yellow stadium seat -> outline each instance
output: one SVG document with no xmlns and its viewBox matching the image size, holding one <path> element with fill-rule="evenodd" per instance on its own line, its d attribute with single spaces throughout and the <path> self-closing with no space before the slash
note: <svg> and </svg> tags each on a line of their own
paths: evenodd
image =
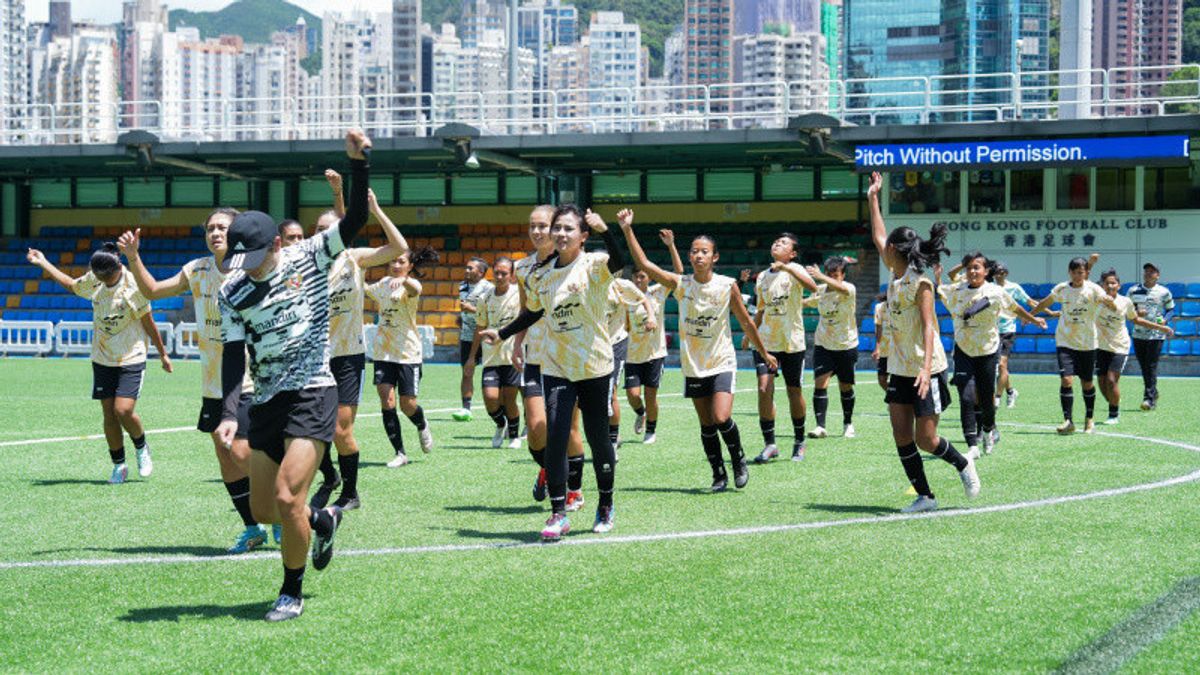
<svg viewBox="0 0 1200 675">
<path fill-rule="evenodd" d="M 449 280 L 450 276 L 450 272 L 448 268 L 441 266 L 433 268 L 432 275 L 433 280 Z"/>
<path fill-rule="evenodd" d="M 60 255 L 60 263 L 65 264 L 70 264 L 74 262 L 74 254 L 71 252 L 65 252 Z"/>
<path fill-rule="evenodd" d="M 90 246 L 90 239 L 78 239 L 76 245 L 76 251 L 82 252 L 88 250 Z"/>
<path fill-rule="evenodd" d="M 458 303 L 456 299 L 446 298 L 438 298 L 437 303 L 437 310 L 445 312 L 458 310 Z"/>
<path fill-rule="evenodd" d="M 39 281 L 26 281 L 24 285 L 24 294 L 34 294 L 38 292 Z"/>
<path fill-rule="evenodd" d="M 422 296 L 419 301 L 419 309 L 423 312 L 429 312 L 436 311 L 438 303 L 436 298 L 423 295 Z"/>
<path fill-rule="evenodd" d="M 16 309 L 14 308 L 19 308 L 21 297 L 19 296 L 8 296 L 6 299 L 6 307 Z"/>
<path fill-rule="evenodd" d="M 444 262 L 449 265 L 454 266 L 460 266 L 464 264 L 465 260 L 464 254 L 460 251 L 453 251 L 448 253 L 447 251 Z"/>
</svg>

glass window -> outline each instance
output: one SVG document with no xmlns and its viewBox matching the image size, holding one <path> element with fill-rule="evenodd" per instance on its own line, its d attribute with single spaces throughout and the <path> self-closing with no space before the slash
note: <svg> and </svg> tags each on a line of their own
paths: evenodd
<svg viewBox="0 0 1200 675">
<path fill-rule="evenodd" d="M 831 200 L 844 199 L 859 199 L 859 175 L 847 169 L 828 167 L 821 167 L 821 182 L 822 198 Z"/>
<path fill-rule="evenodd" d="M 1044 189 L 1043 171 L 1039 169 L 1033 170 L 1015 170 L 1010 172 L 1010 209 L 1014 211 L 1043 210 L 1044 206 L 1043 187 Z"/>
<path fill-rule="evenodd" d="M 762 199 L 767 200 L 814 200 L 814 171 L 810 169 L 803 170 L 794 170 L 772 171 L 764 174 L 762 178 Z"/>
<path fill-rule="evenodd" d="M 706 201 L 749 201 L 754 199 L 754 186 L 755 174 L 750 171 L 713 171 L 704 173 L 704 197 Z"/>
<path fill-rule="evenodd" d="M 1096 211 L 1131 210 L 1135 209 L 1136 169 L 1132 168 L 1096 168 Z"/>
<path fill-rule="evenodd" d="M 693 201 L 697 199 L 696 174 L 693 170 L 685 172 L 649 172 L 647 176 L 647 200 L 653 202 L 670 202 Z"/>
<path fill-rule="evenodd" d="M 445 185 L 443 177 L 439 176 L 403 175 L 400 180 L 400 204 L 443 204 L 445 197 Z"/>
<path fill-rule="evenodd" d="M 1090 208 L 1091 169 L 1086 168 L 1057 169 L 1057 197 L 1056 202 L 1058 210 L 1086 209 Z"/>
<path fill-rule="evenodd" d="M 250 206 L 249 182 L 245 181 L 225 179 L 221 179 L 219 188 L 220 192 L 220 196 L 219 203 L 223 206 L 238 208 L 244 208 Z"/>
<path fill-rule="evenodd" d="M 333 208 L 333 193 L 327 181 L 323 178 L 310 178 L 302 179 L 299 183 L 298 200 L 300 206 L 313 206 L 327 208 Z"/>
<path fill-rule="evenodd" d="M 36 179 L 31 182 L 31 200 L 34 208 L 71 207 L 71 184 L 69 179 Z"/>
<path fill-rule="evenodd" d="M 1189 167 L 1145 168 L 1144 189 L 1145 209 L 1150 210 L 1173 209 L 1200 209 L 1200 162 L 1193 162 Z"/>
<path fill-rule="evenodd" d="M 513 204 L 536 204 L 538 195 L 537 177 L 525 175 L 507 175 L 505 181 L 505 187 L 506 203 Z"/>
<path fill-rule="evenodd" d="M 392 175 L 381 175 L 379 176 L 372 176 L 370 179 L 370 188 L 374 191 L 378 203 L 382 205 L 391 205 L 395 203 L 395 183 Z"/>
<path fill-rule="evenodd" d="M 996 170 L 976 170 L 968 172 L 968 213 L 990 213 L 1003 212 L 1005 208 L 1005 183 L 1006 175 L 1004 171 Z"/>
<path fill-rule="evenodd" d="M 960 174 L 956 171 L 910 171 L 888 174 L 890 214 L 958 213 L 960 209 Z"/>
<path fill-rule="evenodd" d="M 210 207 L 214 204 L 213 183 L 213 178 L 173 178 L 171 184 L 171 201 L 173 206 L 195 206 Z"/>
<path fill-rule="evenodd" d="M 595 172 L 592 177 L 592 197 L 594 202 L 618 202 L 641 201 L 641 171 L 624 171 L 622 172 Z"/>
<path fill-rule="evenodd" d="M 488 176 L 456 176 L 451 178 L 451 192 L 452 202 L 456 204 L 496 204 L 498 200 L 498 176 L 494 175 Z"/>
<path fill-rule="evenodd" d="M 124 178 L 124 205 L 130 207 L 165 207 L 166 186 L 164 178 L 156 177 L 146 177 L 142 178 Z"/>
<path fill-rule="evenodd" d="M 79 207 L 109 207 L 116 206 L 118 202 L 117 196 L 118 188 L 117 179 L 101 178 L 78 178 L 76 184 L 76 202 Z"/>
</svg>

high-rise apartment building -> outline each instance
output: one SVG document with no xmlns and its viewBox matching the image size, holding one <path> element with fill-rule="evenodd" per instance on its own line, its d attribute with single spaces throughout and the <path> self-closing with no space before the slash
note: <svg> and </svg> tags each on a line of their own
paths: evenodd
<svg viewBox="0 0 1200 675">
<path fill-rule="evenodd" d="M 828 109 L 828 65 L 825 60 L 826 50 L 825 38 L 819 31 L 788 34 L 780 31 L 736 37 L 734 47 L 734 80 L 739 83 L 765 83 L 761 86 L 747 86 L 739 89 L 740 96 L 748 100 L 739 103 L 738 109 L 744 111 L 778 110 L 779 89 L 775 82 L 800 83 L 790 89 L 792 110 L 821 111 Z"/>
<path fill-rule="evenodd" d="M 392 90 L 397 107 L 397 120 L 415 120 L 420 103 L 422 63 L 421 34 L 421 0 L 393 0 L 391 21 L 392 31 Z"/>
<path fill-rule="evenodd" d="M 60 133 L 54 140 L 58 142 L 87 143 L 115 143 L 117 133 L 118 69 L 117 33 L 115 27 L 76 23 L 68 35 L 55 38 L 53 24 L 48 24 L 44 30 L 45 41 L 31 48 L 31 63 L 38 69 L 32 74 L 37 88 L 31 92 L 34 103 L 53 106 L 56 114 L 55 124 Z M 70 130 L 69 134 L 62 134 L 62 130 Z"/>
<path fill-rule="evenodd" d="M 1112 97 L 1125 99 L 1156 95 L 1161 87 L 1159 83 L 1170 75 L 1171 69 L 1163 66 L 1179 66 L 1182 61 L 1182 0 L 1093 0 L 1092 13 L 1093 20 L 1092 67 L 1109 70 L 1109 84 L 1118 85 L 1109 91 Z"/>
<path fill-rule="evenodd" d="M 691 85 L 717 85 L 730 83 L 732 75 L 732 47 L 734 20 L 734 0 L 685 0 L 683 83 Z M 719 110 L 725 107 L 722 103 L 715 103 L 713 108 Z M 726 95 L 728 91 L 719 91 L 718 96 Z"/>
<path fill-rule="evenodd" d="M 4 44 L 0 51 L 0 141 L 7 139 L 10 130 L 21 128 L 29 100 L 29 91 L 27 57 L 27 35 L 24 0 L 0 0 L 0 31 L 3 31 Z"/>
<path fill-rule="evenodd" d="M 166 5 L 156 0 L 127 0 L 123 6 L 123 19 L 118 36 L 120 51 L 120 80 L 121 100 L 126 103 L 122 107 L 122 124 L 133 128 L 151 127 L 160 123 L 161 111 L 159 107 L 149 103 L 163 98 L 162 81 L 166 76 L 162 74 L 163 47 L 166 43 L 177 44 L 173 39 L 165 39 L 168 29 Z"/>
<path fill-rule="evenodd" d="M 323 16 L 322 44 L 323 60 L 321 73 L 322 87 L 322 112 L 324 123 L 331 125 L 355 124 L 361 119 L 368 132 L 379 135 L 395 114 L 396 108 L 389 95 L 393 85 L 392 17 L 387 13 L 375 14 L 357 11 L 345 14 L 327 13 Z"/>
<path fill-rule="evenodd" d="M 607 117 L 625 114 L 637 95 L 634 91 L 641 83 L 641 65 L 642 51 L 640 27 L 636 22 L 626 22 L 623 12 L 594 12 L 591 18 L 588 34 L 588 87 L 599 91 L 590 92 L 589 99 L 591 117 Z M 601 122 L 597 129 L 612 128 L 611 123 Z"/>
<path fill-rule="evenodd" d="M 463 0 L 463 8 L 456 34 L 463 48 L 473 48 L 477 46 L 486 31 L 500 31 L 506 35 L 507 25 L 507 3 L 503 0 Z"/>
</svg>

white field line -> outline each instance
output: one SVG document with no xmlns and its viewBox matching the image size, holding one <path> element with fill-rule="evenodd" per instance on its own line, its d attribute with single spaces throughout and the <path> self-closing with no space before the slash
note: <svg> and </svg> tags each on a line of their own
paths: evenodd
<svg viewBox="0 0 1200 675">
<path fill-rule="evenodd" d="M 1200 481 L 1200 469 L 1185 475 L 1153 482 L 1074 495 L 1061 496 L 974 508 L 952 509 L 912 514 L 894 514 L 790 524 L 750 526 L 736 528 L 566 539 L 552 547 L 624 544 L 745 536 L 797 531 L 817 530 L 838 527 L 974 516 L 1058 505 L 1150 491 Z M 168 556 L 0 562 L 0 569 L 100 567 L 135 565 L 252 561 L 279 558 L 277 551 L 225 556 Z M 338 557 L 369 557 L 540 548 L 547 546 L 537 542 L 509 542 L 503 543 L 422 546 L 337 550 Z M 1178 448 L 1200 453 L 1200 447 L 1176 441 L 1127 434 L 1098 431 L 1094 434 Z M 1007 426 L 1042 428 L 1046 426 L 1008 423 Z"/>
</svg>

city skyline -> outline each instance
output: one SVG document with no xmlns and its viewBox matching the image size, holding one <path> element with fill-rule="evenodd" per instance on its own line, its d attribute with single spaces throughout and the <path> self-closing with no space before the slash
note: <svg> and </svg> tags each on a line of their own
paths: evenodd
<svg viewBox="0 0 1200 675">
<path fill-rule="evenodd" d="M 107 24 L 120 22 L 122 17 L 122 0 L 71 0 L 72 14 L 78 20 L 86 20 Z M 193 11 L 215 11 L 231 4 L 236 0 L 162 0 L 162 4 L 166 4 L 169 10 L 182 9 Z M 364 11 L 377 13 L 391 11 L 392 0 L 344 0 L 336 4 L 336 10 L 340 12 Z M 26 19 L 31 22 L 43 22 L 48 20 L 49 0 L 26 0 Z M 315 15 L 320 16 L 331 8 L 329 3 L 318 0 L 286 0 L 291 4 L 298 6 Z"/>
</svg>

